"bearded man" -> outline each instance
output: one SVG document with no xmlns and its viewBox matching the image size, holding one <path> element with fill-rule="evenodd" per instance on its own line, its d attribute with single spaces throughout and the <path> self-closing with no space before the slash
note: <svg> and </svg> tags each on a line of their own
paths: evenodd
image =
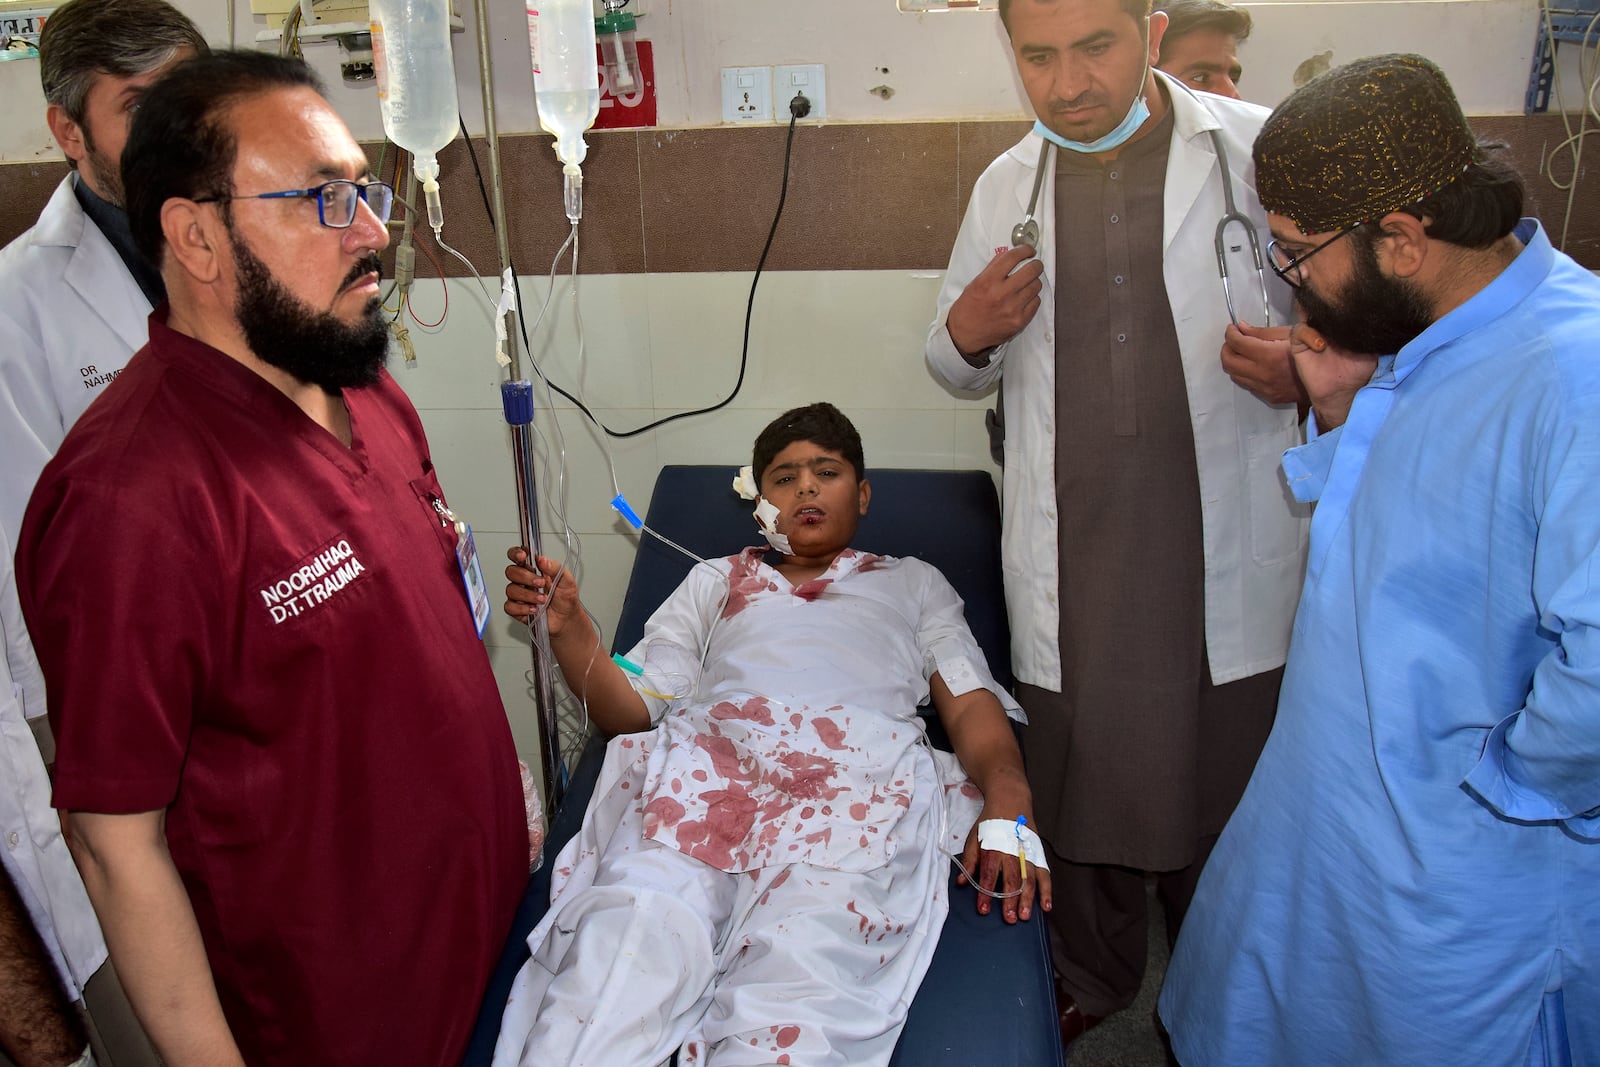
<svg viewBox="0 0 1600 1067">
<path fill-rule="evenodd" d="M 1554 248 L 1538 222 L 1520 217 L 1524 191 L 1517 175 L 1474 137 L 1442 72 L 1420 56 L 1388 55 L 1360 60 L 1306 84 L 1273 112 L 1254 145 L 1258 189 L 1275 237 L 1270 253 L 1318 334 L 1295 358 L 1313 407 L 1308 443 L 1285 454 L 1284 467 L 1297 498 L 1315 501 L 1308 568 L 1273 733 L 1199 883 L 1159 1005 L 1182 1064 L 1585 1064 L 1600 1057 L 1600 691 L 1600 280 Z M 1377 353 L 1376 367 L 1346 352 Z"/>
<path fill-rule="evenodd" d="M 393 190 L 371 179 L 366 159 L 302 62 L 240 51 L 182 63 L 146 94 L 122 160 L 130 220 L 139 249 L 161 269 L 169 300 L 150 317 L 150 340 L 74 428 L 42 475 L 24 520 L 17 563 L 22 605 L 44 670 L 58 753 L 54 800 L 132 1004 L 166 1064 L 457 1063 L 528 874 L 528 846 L 516 754 L 457 561 L 465 529 L 445 502 L 415 410 L 388 374 L 378 278 Z"/>
</svg>

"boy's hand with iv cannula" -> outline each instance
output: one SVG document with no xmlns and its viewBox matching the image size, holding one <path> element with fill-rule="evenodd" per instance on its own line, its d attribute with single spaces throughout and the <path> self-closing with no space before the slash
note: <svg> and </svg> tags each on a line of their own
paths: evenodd
<svg viewBox="0 0 1600 1067">
<path fill-rule="evenodd" d="M 506 552 L 511 564 L 504 570 L 508 582 L 503 610 L 510 618 L 526 621 L 543 608 L 550 637 L 554 640 L 572 619 L 585 617 L 575 580 L 559 563 L 546 557 L 537 557 L 538 570 L 527 567 L 529 552 L 520 546 L 514 546 Z"/>
<path fill-rule="evenodd" d="M 506 552 L 512 563 L 504 570 L 508 581 L 504 612 L 513 619 L 528 620 L 542 610 L 552 651 L 570 690 L 584 705 L 589 717 L 602 730 L 609 734 L 632 733 L 650 728 L 650 717 L 646 703 L 630 684 L 621 668 L 607 654 L 593 623 L 580 599 L 576 583 L 569 571 L 552 558 L 536 557 L 537 570 L 527 568 L 528 551 L 514 546 Z"/>
</svg>

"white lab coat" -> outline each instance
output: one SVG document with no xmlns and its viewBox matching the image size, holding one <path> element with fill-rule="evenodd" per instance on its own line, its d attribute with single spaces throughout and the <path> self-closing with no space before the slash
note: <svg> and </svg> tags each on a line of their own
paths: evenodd
<svg viewBox="0 0 1600 1067">
<path fill-rule="evenodd" d="M 79 205 L 69 176 L 57 187 L 35 226 L 0 251 L 0 506 L 0 580 L 0 634 L 6 658 L 0 665 L 0 829 L 4 861 L 65 981 L 76 996 L 107 957 L 101 931 L 60 831 L 42 758 L 27 721 L 45 714 L 44 684 L 20 612 L 11 560 L 22 516 L 37 477 L 76 419 L 147 339 L 149 303 L 114 248 Z"/>
<path fill-rule="evenodd" d="M 1220 367 L 1220 353 L 1228 316 L 1212 242 L 1225 205 L 1210 129 L 1218 129 L 1225 145 L 1238 209 L 1257 221 L 1264 256 L 1268 230 L 1254 187 L 1251 146 L 1268 110 L 1231 99 L 1193 94 L 1157 71 L 1168 87 L 1174 114 L 1164 201 L 1164 279 L 1180 350 L 1192 420 L 1202 505 L 1207 650 L 1213 681 L 1219 685 L 1283 665 L 1303 572 L 1308 514 L 1291 500 L 1278 470 L 1282 452 L 1300 442 L 1296 407 L 1267 405 L 1231 381 Z M 1024 217 L 1039 158 L 1042 139 L 1032 131 L 979 176 L 955 245 L 926 345 L 926 359 L 934 375 L 957 389 L 982 392 L 1006 374 L 1003 528 L 1003 571 L 1011 625 L 1014 672 L 1020 681 L 1057 692 L 1062 688 L 1058 606 L 1059 576 L 1054 450 L 1055 386 L 1054 198 L 1047 180 L 1035 212 L 1041 231 L 1039 257 L 1044 267 L 1040 310 L 1023 330 L 996 350 L 988 367 L 974 368 L 958 353 L 945 328 L 949 307 L 1001 247 L 1009 247 L 1011 228 Z M 1288 288 L 1269 274 L 1276 323 L 1290 322 Z M 1233 266 L 1230 284 L 1259 288 L 1259 282 Z"/>
</svg>

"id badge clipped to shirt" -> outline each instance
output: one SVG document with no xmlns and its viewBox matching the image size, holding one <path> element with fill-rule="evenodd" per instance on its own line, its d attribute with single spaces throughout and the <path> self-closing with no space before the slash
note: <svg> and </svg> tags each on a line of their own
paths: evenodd
<svg viewBox="0 0 1600 1067">
<path fill-rule="evenodd" d="M 456 521 L 457 542 L 456 554 L 478 639 L 482 640 L 491 611 L 490 599 L 472 529 L 468 523 Z"/>
</svg>

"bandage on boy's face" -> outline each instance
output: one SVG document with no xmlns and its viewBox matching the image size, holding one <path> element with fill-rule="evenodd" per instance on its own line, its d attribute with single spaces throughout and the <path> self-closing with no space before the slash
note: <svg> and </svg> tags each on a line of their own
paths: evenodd
<svg viewBox="0 0 1600 1067">
<path fill-rule="evenodd" d="M 867 481 L 860 479 L 853 465 L 835 452 L 809 441 L 797 441 L 780 451 L 759 477 L 761 494 L 781 512 L 776 520 L 779 532 L 787 535 L 796 557 L 818 557 L 839 552 L 851 545 L 861 516 L 866 513 L 871 493 Z"/>
</svg>

